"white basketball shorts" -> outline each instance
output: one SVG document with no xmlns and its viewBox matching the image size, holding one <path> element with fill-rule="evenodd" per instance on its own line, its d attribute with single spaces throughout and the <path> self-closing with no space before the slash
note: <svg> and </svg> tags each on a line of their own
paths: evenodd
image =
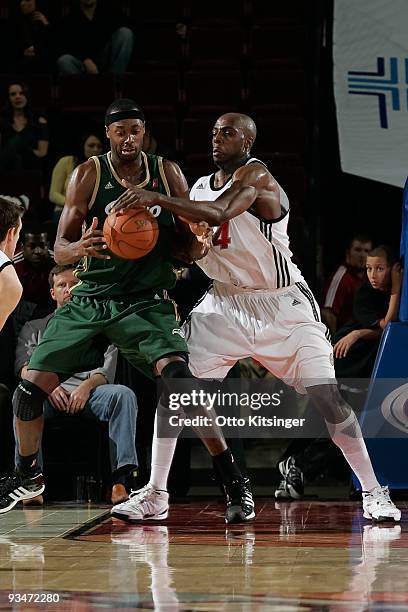
<svg viewBox="0 0 408 612">
<path fill-rule="evenodd" d="M 320 311 L 311 291 L 304 282 L 280 289 L 263 291 L 246 290 L 215 282 L 213 286 L 195 307 L 184 326 L 190 355 L 190 367 L 193 375 L 200 378 L 223 379 L 234 364 L 240 359 L 251 357 L 284 382 L 294 387 L 299 393 L 305 393 L 306 387 L 321 384 L 335 384 L 335 373 L 333 365 L 333 353 L 326 326 L 320 321 Z"/>
</svg>

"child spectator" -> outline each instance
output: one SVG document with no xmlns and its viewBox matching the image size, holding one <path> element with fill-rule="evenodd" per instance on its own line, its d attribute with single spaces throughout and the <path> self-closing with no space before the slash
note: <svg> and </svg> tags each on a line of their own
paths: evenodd
<svg viewBox="0 0 408 612">
<path fill-rule="evenodd" d="M 382 333 L 388 322 L 396 320 L 398 315 L 402 277 L 402 271 L 391 249 L 384 244 L 370 251 L 367 257 L 366 265 L 368 281 L 355 293 L 353 309 L 353 320 L 338 331 L 334 338 L 334 351 L 336 375 L 340 378 L 370 378 Z"/>
</svg>

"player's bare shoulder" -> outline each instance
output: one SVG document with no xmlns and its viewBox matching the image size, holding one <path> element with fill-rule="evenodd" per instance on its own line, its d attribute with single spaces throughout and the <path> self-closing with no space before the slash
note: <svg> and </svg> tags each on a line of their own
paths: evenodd
<svg viewBox="0 0 408 612">
<path fill-rule="evenodd" d="M 163 159 L 163 168 L 164 172 L 169 188 L 171 196 L 175 196 L 184 197 L 188 194 L 188 185 L 184 175 L 180 167 L 176 162 L 165 159 Z"/>
<path fill-rule="evenodd" d="M 78 183 L 82 184 L 84 182 L 91 182 L 95 183 L 97 175 L 97 164 L 99 164 L 99 159 L 97 162 L 94 158 L 90 158 L 77 166 L 74 170 L 71 177 L 71 182 Z"/>
<path fill-rule="evenodd" d="M 233 182 L 239 181 L 242 186 L 251 186 L 257 188 L 257 197 L 251 208 L 257 214 L 261 217 L 268 220 L 275 220 L 281 218 L 280 187 L 276 180 L 265 165 L 258 161 L 254 161 L 237 169 L 233 176 Z"/>
<path fill-rule="evenodd" d="M 98 175 L 97 164 L 100 162 L 95 160 L 91 158 L 80 164 L 74 169 L 67 188 L 66 199 L 65 205 L 70 205 L 73 201 L 77 201 L 78 197 L 86 200 L 90 198 L 94 190 Z"/>
</svg>

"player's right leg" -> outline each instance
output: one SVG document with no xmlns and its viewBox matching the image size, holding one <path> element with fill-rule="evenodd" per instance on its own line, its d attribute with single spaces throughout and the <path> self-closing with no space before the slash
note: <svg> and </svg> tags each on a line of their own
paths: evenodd
<svg viewBox="0 0 408 612">
<path fill-rule="evenodd" d="M 19 501 L 32 499 L 42 494 L 45 488 L 42 471 L 38 464 L 38 453 L 41 442 L 43 427 L 43 404 L 48 395 L 58 386 L 60 379 L 56 374 L 49 372 L 30 370 L 25 378 L 19 384 L 13 396 L 13 409 L 15 418 L 16 438 L 16 467 L 13 473 L 1 481 L 0 489 L 0 513 L 4 513 L 12 509 Z"/>
</svg>

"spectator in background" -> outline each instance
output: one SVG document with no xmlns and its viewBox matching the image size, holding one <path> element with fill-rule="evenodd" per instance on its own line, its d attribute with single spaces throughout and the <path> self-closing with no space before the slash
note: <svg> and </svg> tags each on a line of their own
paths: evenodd
<svg viewBox="0 0 408 612">
<path fill-rule="evenodd" d="M 372 240 L 367 236 L 358 234 L 352 237 L 347 246 L 345 254 L 345 263 L 339 266 L 324 288 L 321 313 L 323 322 L 326 324 L 332 334 L 346 323 L 352 319 L 353 313 L 353 301 L 355 292 L 363 284 L 365 277 L 365 272 L 366 258 L 368 253 L 372 248 Z"/>
<path fill-rule="evenodd" d="M 71 12 L 60 24 L 61 30 L 59 38 L 61 42 L 61 53 L 57 61 L 57 66 L 59 74 L 79 74 L 83 73 L 96 74 L 100 72 L 124 73 L 127 69 L 133 49 L 133 33 L 126 25 L 126 19 L 119 9 L 110 2 L 101 2 L 101 0 L 73 0 Z"/>
<path fill-rule="evenodd" d="M 47 17 L 37 6 L 37 0 L 14 0 L 12 14 L 9 23 L 10 33 L 13 37 L 14 63 L 16 72 L 46 73 L 50 71 L 53 42 L 51 26 Z"/>
<path fill-rule="evenodd" d="M 17 328 L 21 327 L 22 324 L 33 317 L 38 318 L 50 313 L 53 309 L 53 301 L 50 295 L 48 277 L 51 269 L 55 264 L 50 246 L 48 234 L 39 227 L 28 227 L 23 230 L 23 250 L 13 258 L 16 271 L 23 288 L 22 300 L 15 314 Z"/>
<path fill-rule="evenodd" d="M 109 422 L 110 457 L 112 476 L 111 501 L 115 504 L 128 499 L 128 492 L 125 486 L 129 484 L 138 465 L 135 445 L 137 408 L 137 402 L 134 392 L 125 386 L 112 384 L 116 375 L 117 349 L 111 344 L 105 352 L 103 366 L 92 371 L 76 373 L 55 388 L 44 403 L 44 419 L 65 415 L 74 417 L 81 416 L 87 419 Z M 19 378 L 25 376 L 30 358 L 39 342 L 49 320 L 55 313 L 51 313 L 46 317 L 26 323 L 19 335 L 16 352 L 15 371 Z M 58 309 L 63 307 L 70 301 L 70 289 L 78 282 L 73 273 L 74 265 L 54 266 L 49 274 L 49 285 L 52 298 L 56 303 Z M 42 496 L 33 499 L 42 505 Z M 33 500 L 26 500 L 23 504 L 33 503 Z M 39 461 L 41 466 L 43 460 L 40 456 Z"/>
<path fill-rule="evenodd" d="M 369 252 L 366 262 L 366 267 L 368 280 L 355 293 L 353 308 L 353 319 L 336 333 L 333 339 L 336 375 L 340 378 L 370 378 L 373 368 L 382 333 L 388 322 L 397 320 L 398 316 L 402 278 L 401 266 L 396 262 L 396 258 L 389 246 L 382 245 Z"/>
<path fill-rule="evenodd" d="M 65 156 L 60 158 L 53 169 L 49 194 L 50 201 L 55 205 L 54 216 L 54 220 L 58 221 L 64 205 L 67 186 L 73 171 L 77 166 L 85 161 L 90 157 L 100 155 L 102 152 L 103 147 L 101 139 L 93 132 L 88 132 L 81 141 L 80 145 L 76 154 Z"/>
<path fill-rule="evenodd" d="M 16 82 L 9 85 L 8 90 L 8 98 L 0 122 L 0 171 L 16 171 L 41 170 L 41 160 L 47 156 L 49 140 L 47 121 L 43 115 L 37 115 L 31 108 L 29 101 L 28 89 L 26 85 L 20 82 Z"/>
</svg>

